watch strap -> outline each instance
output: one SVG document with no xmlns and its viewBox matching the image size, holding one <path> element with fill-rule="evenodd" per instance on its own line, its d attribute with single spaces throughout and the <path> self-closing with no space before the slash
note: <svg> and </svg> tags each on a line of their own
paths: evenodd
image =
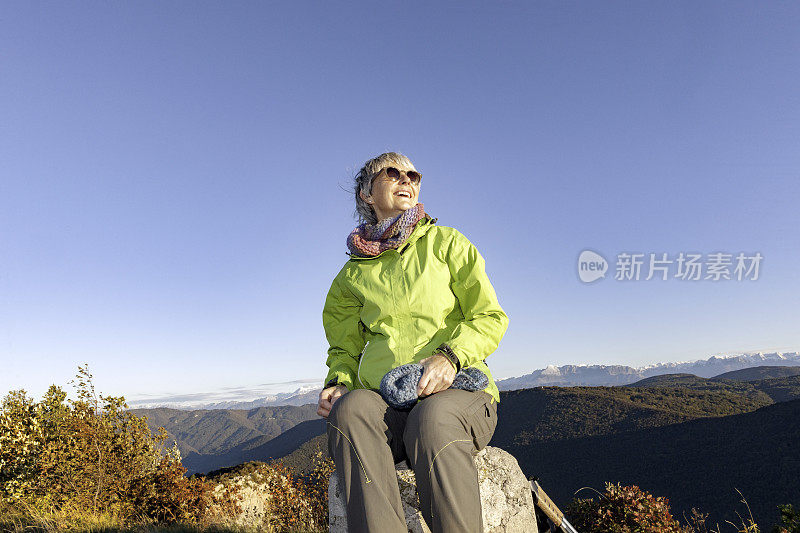
<svg viewBox="0 0 800 533">
<path fill-rule="evenodd" d="M 446 358 L 452 363 L 455 368 L 457 372 L 461 370 L 461 364 L 459 359 L 453 350 L 446 343 L 442 343 L 434 352 L 434 355 L 438 354 L 442 355 Z"/>
</svg>

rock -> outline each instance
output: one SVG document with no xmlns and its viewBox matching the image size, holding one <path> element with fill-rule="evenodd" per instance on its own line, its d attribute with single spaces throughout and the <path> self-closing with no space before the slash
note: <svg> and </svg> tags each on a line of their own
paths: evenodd
<svg viewBox="0 0 800 533">
<path fill-rule="evenodd" d="M 522 472 L 515 458 L 510 454 L 499 448 L 487 446 L 474 457 L 477 470 L 481 497 L 483 529 L 487 533 L 538 533 L 536 522 L 534 505 L 529 483 Z M 420 513 L 414 471 L 405 469 L 397 469 L 397 477 L 409 532 L 414 533 L 431 533 Z M 339 486 L 338 477 L 335 472 L 331 476 L 329 484 L 329 533 L 347 533 L 346 512 L 342 492 Z"/>
</svg>

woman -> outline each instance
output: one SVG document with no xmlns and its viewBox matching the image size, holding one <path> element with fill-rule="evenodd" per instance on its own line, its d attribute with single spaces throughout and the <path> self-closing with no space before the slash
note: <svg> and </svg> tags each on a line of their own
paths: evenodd
<svg viewBox="0 0 800 533">
<path fill-rule="evenodd" d="M 483 258 L 465 236 L 453 228 L 437 226 L 419 201 L 421 176 L 407 157 L 391 151 L 368 161 L 355 177 L 356 208 L 362 222 L 346 239 L 351 257 L 334 279 L 324 305 L 323 323 L 329 345 L 327 364 L 330 369 L 319 399 L 318 414 L 327 418 L 328 443 L 344 493 L 349 532 L 407 532 L 394 464 L 406 460 L 415 471 L 422 515 L 433 532 L 467 532 L 483 530 L 478 482 L 472 455 L 487 445 L 496 427 L 499 393 L 484 360 L 496 349 L 509 322 L 485 273 Z M 383 377 L 394 368 L 410 363 L 421 363 L 424 369 L 416 391 L 421 400 L 409 410 L 390 407 L 378 391 Z M 471 391 L 449 388 L 458 370 L 469 367 L 478 368 L 489 377 L 485 390 Z"/>
</svg>

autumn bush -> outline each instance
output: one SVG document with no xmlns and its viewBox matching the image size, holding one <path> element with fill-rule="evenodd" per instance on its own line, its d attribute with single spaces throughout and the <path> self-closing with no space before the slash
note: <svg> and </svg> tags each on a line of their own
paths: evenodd
<svg viewBox="0 0 800 533">
<path fill-rule="evenodd" d="M 335 471 L 335 463 L 331 458 L 324 456 L 320 451 L 314 457 L 312 470 L 304 479 L 307 495 L 311 502 L 312 513 L 316 521 L 327 525 L 329 511 L 328 502 L 328 490 L 330 477 Z"/>
<path fill-rule="evenodd" d="M 575 527 L 580 531 L 590 533 L 684 533 L 682 526 L 671 515 L 667 498 L 655 497 L 636 486 L 623 486 L 619 484 L 606 483 L 605 491 L 599 499 L 575 499 L 567 508 L 566 513 Z"/>
<path fill-rule="evenodd" d="M 23 390 L 13 391 L 4 398 L 0 411 L 0 501 L 5 509 L 14 509 L 18 519 L 24 521 L 24 514 L 42 516 L 105 517 L 116 524 L 147 520 L 162 523 L 200 524 L 208 521 L 221 509 L 235 509 L 235 491 L 228 491 L 224 499 L 214 496 L 212 483 L 200 478 L 186 478 L 178 447 L 165 448 L 166 432 L 162 427 L 155 435 L 148 427 L 146 417 L 138 417 L 129 411 L 123 397 L 97 396 L 88 367 L 79 367 L 75 381 L 76 399 L 67 399 L 67 394 L 59 387 L 52 385 L 40 402 L 34 402 Z"/>
<path fill-rule="evenodd" d="M 724 528 L 726 533 L 760 533 L 760 529 L 754 520 L 746 500 L 738 490 L 743 505 L 747 512 L 743 517 L 737 510 L 738 524 L 727 520 L 723 526 L 708 524 L 709 515 L 692 508 L 688 517 L 684 515 L 686 524 L 682 524 L 671 515 L 668 499 L 661 497 L 655 497 L 635 485 L 625 486 L 618 484 L 606 483 L 605 493 L 599 493 L 599 499 L 574 499 L 565 510 L 568 518 L 579 531 L 587 533 L 722 533 Z M 783 525 L 776 526 L 771 533 L 800 533 L 800 515 L 789 505 L 779 506 Z"/>
<path fill-rule="evenodd" d="M 800 533 L 800 509 L 796 509 L 790 504 L 785 505 L 780 505 L 779 509 L 781 520 L 781 524 L 777 525 L 772 529 L 773 533 Z"/>
<path fill-rule="evenodd" d="M 266 498 L 266 514 L 262 523 L 269 531 L 282 532 L 300 532 L 327 531 L 328 517 L 328 480 L 335 467 L 333 461 L 317 453 L 309 473 L 302 476 L 297 475 L 280 461 L 270 463 L 250 462 L 211 476 L 216 481 L 223 482 L 228 486 L 248 486 L 253 487 Z"/>
<path fill-rule="evenodd" d="M 75 399 L 69 399 L 61 387 L 51 386 L 39 403 L 28 397 L 24 390 L 11 391 L 0 405 L 0 531 L 150 531 L 153 524 L 166 531 L 222 531 L 319 532 L 327 530 L 327 484 L 334 462 L 317 455 L 310 473 L 299 477 L 281 463 L 251 463 L 237 468 L 238 474 L 217 476 L 213 479 L 197 476 L 187 477 L 178 448 L 164 446 L 167 435 L 163 427 L 154 433 L 148 427 L 146 418 L 137 416 L 128 410 L 123 397 L 97 395 L 88 367 L 79 367 L 75 381 Z M 257 487 L 251 496 L 263 502 L 266 513 L 255 520 L 244 520 L 241 505 L 243 487 Z"/>
</svg>

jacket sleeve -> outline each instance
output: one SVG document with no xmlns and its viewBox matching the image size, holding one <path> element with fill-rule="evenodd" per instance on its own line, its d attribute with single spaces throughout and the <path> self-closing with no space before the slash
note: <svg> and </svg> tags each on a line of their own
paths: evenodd
<svg viewBox="0 0 800 533">
<path fill-rule="evenodd" d="M 339 275 L 334 279 L 325 301 L 322 317 L 326 336 L 329 344 L 328 355 L 326 363 L 329 369 L 325 384 L 336 378 L 339 384 L 345 385 L 348 390 L 353 390 L 358 368 L 358 359 L 366 343 L 366 339 L 364 329 L 360 321 L 360 315 L 362 304 L 343 283 Z"/>
<path fill-rule="evenodd" d="M 448 263 L 451 275 L 451 288 L 459 303 L 465 319 L 456 326 L 448 342 L 442 348 L 446 351 L 448 347 L 459 359 L 462 369 L 485 359 L 496 350 L 508 326 L 509 319 L 499 304 L 495 291 L 486 275 L 484 259 L 473 244 L 457 230 L 448 250 Z"/>
</svg>

